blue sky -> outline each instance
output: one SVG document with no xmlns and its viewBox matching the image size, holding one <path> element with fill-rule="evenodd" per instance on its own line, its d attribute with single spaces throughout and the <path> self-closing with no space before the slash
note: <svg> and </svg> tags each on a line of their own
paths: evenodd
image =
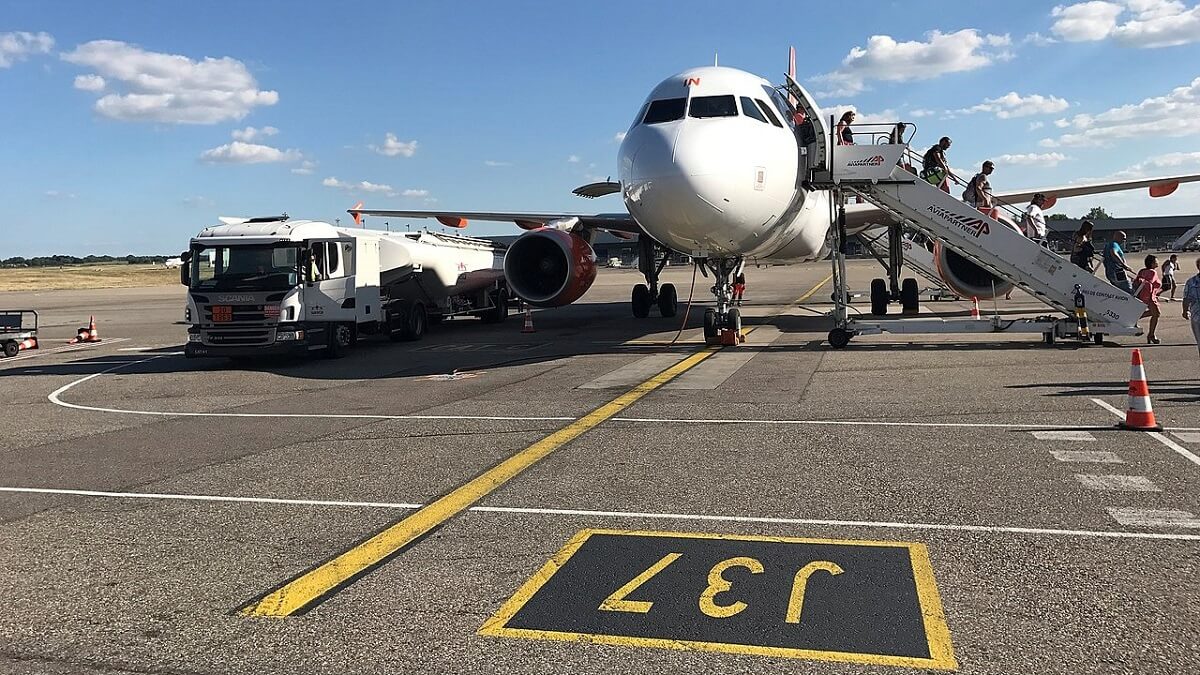
<svg viewBox="0 0 1200 675">
<path fill-rule="evenodd" d="M 963 169 L 987 158 L 997 160 L 996 189 L 1059 185 L 1078 180 L 1200 171 L 1200 15 L 1196 0 L 1115 0 L 1111 2 L 872 2 L 837 12 L 806 2 L 462 2 L 347 2 L 336 6 L 291 2 L 186 3 L 0 2 L 0 228 L 0 255 L 168 253 L 183 250 L 189 237 L 220 215 L 288 214 L 332 220 L 359 199 L 376 208 L 412 208 L 610 211 L 623 208 L 616 196 L 588 202 L 570 195 L 572 187 L 616 173 L 617 140 L 654 84 L 685 68 L 719 62 L 781 81 L 789 44 L 798 47 L 798 74 L 825 106 L 852 105 L 869 118 L 915 120 L 922 146 L 947 133 L 955 139 L 950 162 Z M 1185 186 L 1166 200 L 1130 195 L 1063 200 L 1056 209 L 1074 216 L 1099 203 L 1121 216 L 1200 213 L 1200 188 Z M 479 235 L 516 231 L 501 224 L 477 224 L 468 231 Z"/>
</svg>

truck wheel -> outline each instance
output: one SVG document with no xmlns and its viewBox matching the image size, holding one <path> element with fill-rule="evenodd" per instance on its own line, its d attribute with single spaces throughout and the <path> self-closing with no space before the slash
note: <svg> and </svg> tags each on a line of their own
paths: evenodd
<svg viewBox="0 0 1200 675">
<path fill-rule="evenodd" d="M 480 314 L 481 319 L 486 323 L 501 323 L 507 318 L 508 312 L 508 303 L 506 295 L 502 292 L 489 293 L 489 297 L 493 306 Z"/>
<path fill-rule="evenodd" d="M 328 331 L 328 345 L 325 351 L 326 358 L 342 358 L 352 348 L 356 339 L 355 328 L 353 324 L 343 323 L 329 325 Z"/>
<path fill-rule="evenodd" d="M 19 353 L 20 349 L 19 344 L 14 341 L 9 341 L 4 344 L 3 349 L 4 355 L 7 357 L 14 357 Z"/>
<path fill-rule="evenodd" d="M 406 341 L 415 341 L 420 339 L 424 336 L 427 326 L 427 319 L 425 307 L 422 303 L 418 302 L 409 309 L 403 318 L 402 326 L 399 332 L 400 339 Z"/>
</svg>

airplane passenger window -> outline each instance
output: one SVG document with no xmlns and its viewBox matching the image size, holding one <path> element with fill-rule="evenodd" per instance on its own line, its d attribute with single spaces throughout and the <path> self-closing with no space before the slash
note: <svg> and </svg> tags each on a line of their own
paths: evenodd
<svg viewBox="0 0 1200 675">
<path fill-rule="evenodd" d="M 782 127 L 781 123 L 775 115 L 770 106 L 761 100 L 755 99 L 756 102 L 763 113 L 764 113 L 774 126 Z"/>
<path fill-rule="evenodd" d="M 676 98 L 674 99 L 664 99 L 651 102 L 642 123 L 649 124 L 661 123 L 683 119 L 686 102 L 685 98 Z"/>
<path fill-rule="evenodd" d="M 738 113 L 734 95 L 721 95 L 716 96 L 692 97 L 688 115 L 694 118 L 736 117 Z"/>
<path fill-rule="evenodd" d="M 768 123 L 766 118 L 756 106 L 754 102 L 748 97 L 740 97 L 740 101 L 742 109 L 744 115 L 758 120 L 763 123 Z"/>
</svg>

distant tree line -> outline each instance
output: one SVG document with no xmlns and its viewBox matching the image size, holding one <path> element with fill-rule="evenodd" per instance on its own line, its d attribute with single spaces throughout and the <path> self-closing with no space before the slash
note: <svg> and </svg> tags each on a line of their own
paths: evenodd
<svg viewBox="0 0 1200 675">
<path fill-rule="evenodd" d="M 107 263 L 146 264 L 163 264 L 169 256 L 141 256 L 129 255 L 121 257 L 104 255 L 100 256 L 92 255 L 81 257 L 66 255 L 53 255 L 28 258 L 17 256 L 0 260 L 0 268 L 37 267 L 58 267 L 62 266 Z"/>
</svg>

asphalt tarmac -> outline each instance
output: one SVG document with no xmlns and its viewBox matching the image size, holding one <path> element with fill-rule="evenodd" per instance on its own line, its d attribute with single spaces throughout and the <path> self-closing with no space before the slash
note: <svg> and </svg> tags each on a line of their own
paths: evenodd
<svg viewBox="0 0 1200 675">
<path fill-rule="evenodd" d="M 1098 345 L 1043 344 L 1039 335 L 861 336 L 836 352 L 823 342 L 829 327 L 829 264 L 747 270 L 746 345 L 710 351 L 701 345 L 700 324 L 710 282 L 700 277 L 685 328 L 681 317 L 633 319 L 627 300 L 637 272 L 607 269 L 577 305 L 534 313 L 536 333 L 522 334 L 520 316 L 496 326 L 455 319 L 415 344 L 366 339 L 346 359 L 252 362 L 183 359 L 182 288 L 0 294 L 0 306 L 41 310 L 44 347 L 0 362 L 0 673 L 876 673 L 947 669 L 968 673 L 1194 673 L 1200 653 L 1200 360 L 1178 303 L 1164 303 L 1160 346 L 1129 337 Z M 1161 434 L 1120 431 L 1132 347 L 1141 346 Z M 62 344 L 95 314 L 104 342 L 78 348 Z M 1027 296 L 996 304 L 1005 316 L 1046 313 Z M 965 316 L 965 302 L 925 302 L 930 315 Z M 863 290 L 879 267 L 855 260 L 849 278 Z M 668 269 L 686 302 L 691 268 Z"/>
</svg>

